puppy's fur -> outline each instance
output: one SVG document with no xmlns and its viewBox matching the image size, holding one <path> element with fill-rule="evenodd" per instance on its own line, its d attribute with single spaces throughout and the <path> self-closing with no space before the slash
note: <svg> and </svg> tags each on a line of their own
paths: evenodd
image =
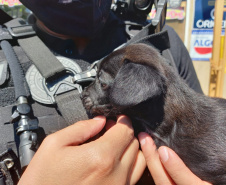
<svg viewBox="0 0 226 185">
<path fill-rule="evenodd" d="M 94 115 L 98 115 L 113 116 L 119 114 L 127 114 L 132 120 L 136 132 L 145 131 L 150 133 L 154 139 L 157 146 L 166 145 L 173 149 L 182 159 L 191 170 L 194 173 L 203 180 L 210 182 L 216 185 L 221 185 L 226 184 L 226 101 L 222 99 L 212 98 L 199 94 L 191 90 L 159 53 L 155 48 L 142 44 L 134 44 L 116 51 L 111 54 L 102 61 L 99 67 L 97 78 L 90 86 L 86 88 L 83 94 L 83 102 L 87 110 Z"/>
</svg>

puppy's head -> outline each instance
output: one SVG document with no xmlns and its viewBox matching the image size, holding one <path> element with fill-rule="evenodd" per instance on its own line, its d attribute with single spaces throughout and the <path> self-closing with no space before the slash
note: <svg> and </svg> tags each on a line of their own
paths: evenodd
<svg viewBox="0 0 226 185">
<path fill-rule="evenodd" d="M 127 109 L 131 109 L 137 105 L 148 100 L 157 98 L 163 94 L 165 90 L 165 82 L 166 80 L 164 70 L 162 66 L 164 59 L 157 50 L 152 47 L 148 46 L 144 44 L 134 44 L 118 50 L 114 52 L 104 59 L 100 64 L 95 81 L 83 91 L 83 102 L 85 107 L 89 113 L 93 115 L 97 115 L 114 116 L 118 114 L 125 113 Z"/>
</svg>

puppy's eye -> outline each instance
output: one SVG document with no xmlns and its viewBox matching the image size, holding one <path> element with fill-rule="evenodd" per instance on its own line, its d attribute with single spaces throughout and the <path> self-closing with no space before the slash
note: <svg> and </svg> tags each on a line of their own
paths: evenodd
<svg viewBox="0 0 226 185">
<path fill-rule="evenodd" d="M 104 89 L 106 89 L 108 87 L 106 83 L 101 83 L 101 87 Z"/>
<path fill-rule="evenodd" d="M 101 73 L 103 72 L 99 71 L 98 76 L 99 77 L 103 74 Z"/>
</svg>

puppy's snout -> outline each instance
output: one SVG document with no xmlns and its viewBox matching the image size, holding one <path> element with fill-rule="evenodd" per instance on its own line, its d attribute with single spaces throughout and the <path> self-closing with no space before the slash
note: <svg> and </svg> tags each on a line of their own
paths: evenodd
<svg viewBox="0 0 226 185">
<path fill-rule="evenodd" d="M 90 94 L 86 89 L 88 88 L 85 88 L 81 95 L 81 98 L 84 98 L 90 96 Z"/>
<path fill-rule="evenodd" d="M 83 99 L 83 104 L 87 105 L 88 104 L 92 102 L 90 97 L 87 97 Z"/>
<path fill-rule="evenodd" d="M 82 96 L 82 100 L 83 104 L 87 110 L 90 110 L 92 108 L 93 104 L 92 100 L 90 96 L 90 93 L 88 91 L 84 90 L 81 96 Z"/>
</svg>

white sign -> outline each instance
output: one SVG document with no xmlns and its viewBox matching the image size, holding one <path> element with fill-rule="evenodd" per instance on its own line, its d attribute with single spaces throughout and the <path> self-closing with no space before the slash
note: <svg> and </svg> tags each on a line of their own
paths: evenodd
<svg viewBox="0 0 226 185">
<path fill-rule="evenodd" d="M 190 55 L 192 59 L 192 60 L 209 61 L 212 55 L 212 51 L 213 35 L 213 30 L 194 30 L 192 31 L 191 40 L 191 44 Z"/>
</svg>

